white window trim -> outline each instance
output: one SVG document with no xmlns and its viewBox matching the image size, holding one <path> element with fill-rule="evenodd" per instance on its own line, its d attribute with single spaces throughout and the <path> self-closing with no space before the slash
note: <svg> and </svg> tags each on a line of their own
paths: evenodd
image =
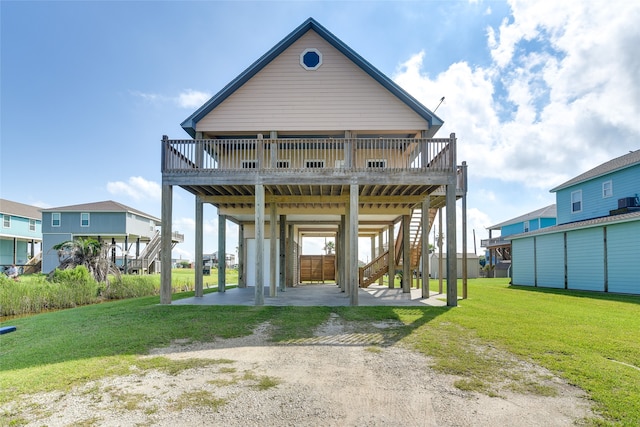
<svg viewBox="0 0 640 427">
<path fill-rule="evenodd" d="M 571 192 L 571 201 L 570 199 L 571 207 L 571 213 L 578 213 L 582 212 L 583 208 L 582 190 L 579 190 Z M 579 195 L 580 210 L 574 210 L 574 203 L 578 203 L 574 201 L 574 194 Z"/>
<path fill-rule="evenodd" d="M 11 216 L 6 214 L 4 214 L 3 217 L 3 228 L 11 228 Z"/>
<path fill-rule="evenodd" d="M 523 221 L 523 228 L 524 232 L 529 232 L 530 228 L 530 221 Z"/>
<path fill-rule="evenodd" d="M 35 219 L 30 219 L 29 222 L 29 231 L 34 231 L 34 233 L 37 229 L 37 224 Z"/>
<path fill-rule="evenodd" d="M 305 168 L 314 169 L 320 169 L 325 168 L 325 160 L 323 159 L 306 159 L 304 164 Z M 320 166 L 309 166 L 310 163 L 317 164 Z"/>
<path fill-rule="evenodd" d="M 300 65 L 306 70 L 312 71 L 316 70 L 321 66 L 323 62 L 323 58 L 322 54 L 318 49 L 314 48 L 306 48 L 300 55 Z M 316 66 L 312 67 L 307 66 L 304 62 L 304 57 L 308 52 L 313 52 L 317 54 L 319 58 L 319 62 Z"/>
<path fill-rule="evenodd" d="M 61 214 L 58 212 L 53 212 L 51 216 L 51 226 L 54 227 L 60 227 L 61 225 Z M 57 216 L 58 223 L 56 226 L 55 221 L 55 220 Z"/>
<path fill-rule="evenodd" d="M 80 226 L 83 227 L 90 227 L 90 213 L 81 213 L 80 218 Z M 87 223 L 85 226 L 83 223 L 83 216 L 86 215 L 87 217 Z"/>
<path fill-rule="evenodd" d="M 368 159 L 366 160 L 367 168 L 374 169 L 386 169 L 387 167 L 387 159 Z M 383 165 L 381 166 L 372 166 L 372 163 L 378 163 Z"/>
<path fill-rule="evenodd" d="M 608 198 L 613 197 L 613 185 L 612 180 L 610 180 L 602 183 L 602 197 L 604 198 Z M 608 188 L 609 194 L 607 194 L 605 185 L 609 184 L 609 190 Z"/>
</svg>

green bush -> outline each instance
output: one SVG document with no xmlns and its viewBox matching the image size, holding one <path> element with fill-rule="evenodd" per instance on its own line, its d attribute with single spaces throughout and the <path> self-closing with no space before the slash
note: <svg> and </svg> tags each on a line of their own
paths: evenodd
<svg viewBox="0 0 640 427">
<path fill-rule="evenodd" d="M 110 299 L 121 299 L 155 295 L 159 293 L 159 288 L 156 284 L 157 281 L 155 277 L 146 275 L 122 275 L 118 280 L 114 280 L 110 282 L 109 286 L 102 291 L 103 298 Z"/>
</svg>

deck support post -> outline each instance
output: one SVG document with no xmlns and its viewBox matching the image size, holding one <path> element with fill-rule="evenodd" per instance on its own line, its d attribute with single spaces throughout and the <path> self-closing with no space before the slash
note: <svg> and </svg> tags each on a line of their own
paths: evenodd
<svg viewBox="0 0 640 427">
<path fill-rule="evenodd" d="M 402 242 L 403 264 L 402 289 L 402 293 L 410 293 L 410 289 L 412 280 L 411 267 L 411 260 L 410 229 L 411 215 L 402 215 L 402 226 L 403 238 Z"/>
<path fill-rule="evenodd" d="M 295 247 L 296 243 L 294 237 L 294 224 L 288 224 L 287 257 L 286 266 L 287 270 L 287 274 L 286 279 L 287 285 L 292 287 L 298 284 L 294 282 L 296 276 L 294 273 L 294 268 L 297 263 L 295 259 L 296 254 Z"/>
<path fill-rule="evenodd" d="M 349 261 L 350 267 L 349 271 L 350 275 L 348 282 L 351 288 L 350 301 L 351 306 L 358 306 L 359 282 L 358 253 L 358 226 L 359 204 L 359 186 L 356 184 L 350 184 L 349 223 L 349 245 L 350 249 L 349 254 Z"/>
<path fill-rule="evenodd" d="M 337 239 L 338 268 L 339 285 L 342 292 L 346 292 L 345 285 L 347 277 L 345 273 L 346 271 L 346 248 L 345 239 L 346 215 L 341 215 L 340 223 L 339 228 Z"/>
<path fill-rule="evenodd" d="M 226 215 L 219 215 L 218 218 L 218 292 L 226 292 Z"/>
<path fill-rule="evenodd" d="M 255 305 L 260 306 L 264 305 L 264 230 L 265 208 L 265 192 L 263 184 L 257 184 L 255 187 L 255 230 L 256 252 L 256 264 Z"/>
<path fill-rule="evenodd" d="M 449 162 L 452 168 L 451 175 L 449 182 L 446 186 L 447 239 L 447 306 L 453 307 L 457 306 L 457 249 L 456 226 L 456 196 L 457 184 L 456 139 L 455 134 L 451 132 L 449 146 Z"/>
<path fill-rule="evenodd" d="M 270 228 L 270 262 L 269 293 L 270 297 L 276 297 L 277 295 L 278 287 L 276 277 L 277 255 L 277 226 L 278 228 L 277 219 L 277 207 L 276 203 L 272 201 L 270 204 L 270 218 L 269 222 Z"/>
<path fill-rule="evenodd" d="M 286 224 L 286 215 L 280 215 L 279 226 L 279 290 L 283 292 L 286 290 L 286 278 L 287 274 L 286 263 L 286 233 L 287 229 Z"/>
<path fill-rule="evenodd" d="M 383 254 L 384 250 L 383 251 L 384 241 L 383 236 L 384 232 L 380 231 L 378 235 L 378 250 L 376 256 L 379 256 Z M 383 276 L 381 276 L 378 283 L 381 287 L 383 284 Z"/>
<path fill-rule="evenodd" d="M 439 223 L 439 227 L 438 229 L 439 233 L 437 237 L 438 243 L 439 256 L 438 263 L 438 270 L 439 290 L 439 294 L 443 293 L 444 262 L 443 257 L 443 216 L 442 211 L 444 210 L 440 207 L 438 213 Z"/>
<path fill-rule="evenodd" d="M 171 258 L 172 240 L 172 206 L 173 186 L 162 183 L 161 208 L 161 250 L 160 254 L 161 258 L 161 281 L 160 300 L 161 304 L 171 304 L 172 292 Z"/>
<path fill-rule="evenodd" d="M 238 288 L 246 288 L 247 284 L 245 278 L 245 262 L 244 239 L 244 224 L 240 223 L 238 226 Z"/>
<path fill-rule="evenodd" d="M 198 195 L 195 198 L 195 297 L 203 297 L 203 223 L 203 204 L 202 200 Z"/>
<path fill-rule="evenodd" d="M 351 254 L 351 237 L 350 239 L 352 224 L 351 226 L 350 207 L 350 202 L 349 198 L 345 204 L 345 221 L 344 244 L 344 263 L 345 281 L 343 290 L 347 296 L 350 296 L 352 287 L 351 284 L 351 277 L 352 279 L 351 271 L 353 267 L 351 263 L 350 252 Z"/>
<path fill-rule="evenodd" d="M 395 226 L 393 222 L 388 229 L 388 247 L 389 255 L 388 260 L 389 264 L 388 273 L 388 288 L 392 290 L 395 286 L 395 272 L 396 266 L 395 261 Z"/>
<path fill-rule="evenodd" d="M 421 269 L 422 291 L 422 298 L 429 298 L 430 294 L 429 285 L 429 253 L 428 232 L 430 228 L 429 220 L 430 198 L 428 195 L 422 202 L 421 213 L 421 226 L 422 230 L 421 253 Z"/>
<path fill-rule="evenodd" d="M 461 177 L 463 193 L 462 198 L 462 277 L 462 291 L 463 293 L 462 298 L 467 300 L 467 282 L 468 278 L 467 253 L 468 252 L 467 245 L 467 194 L 466 190 L 467 186 L 467 172 L 466 174 L 467 166 L 466 161 L 463 161 L 462 164 Z"/>
</svg>

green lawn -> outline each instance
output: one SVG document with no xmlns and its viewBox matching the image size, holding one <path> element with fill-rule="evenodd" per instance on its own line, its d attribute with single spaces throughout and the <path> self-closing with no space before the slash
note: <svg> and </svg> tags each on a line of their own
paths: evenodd
<svg viewBox="0 0 640 427">
<path fill-rule="evenodd" d="M 110 302 L 16 319 L 1 324 L 18 326 L 16 332 L 0 336 L 0 406 L 24 393 L 68 388 L 102 376 L 127 373 L 132 364 L 168 369 L 182 369 L 181 365 L 158 357 L 142 363 L 138 356 L 180 338 L 201 341 L 249 334 L 259 323 L 269 320 L 276 329 L 274 340 L 284 340 L 308 337 L 316 326 L 327 320 L 332 311 L 351 321 L 362 321 L 363 327 L 372 320 L 394 319 L 403 321 L 405 327 L 387 333 L 388 343 L 399 342 L 433 356 L 435 369 L 463 376 L 457 387 L 494 395 L 494 384 L 500 380 L 506 362 L 481 349 L 492 348 L 511 352 L 521 358 L 544 366 L 587 392 L 604 419 L 591 420 L 594 424 L 640 426 L 640 297 L 634 297 L 510 287 L 505 279 L 469 279 L 469 300 L 460 300 L 458 308 L 436 307 L 258 307 L 160 306 L 158 296 Z M 0 423 L 19 422 L 0 410 Z M 430 281 L 431 290 L 437 290 L 438 281 Z M 173 296 L 179 299 L 193 294 L 187 292 Z M 548 391 L 540 388 L 533 391 L 544 394 Z M 204 279 L 217 279 L 216 273 Z"/>
</svg>

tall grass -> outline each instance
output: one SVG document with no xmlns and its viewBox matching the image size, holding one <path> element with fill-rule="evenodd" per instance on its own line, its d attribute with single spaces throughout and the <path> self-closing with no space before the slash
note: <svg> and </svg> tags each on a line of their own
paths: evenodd
<svg viewBox="0 0 640 427">
<path fill-rule="evenodd" d="M 98 284 L 91 276 L 85 267 L 80 266 L 70 270 L 56 270 L 51 280 L 47 280 L 47 276 L 43 275 L 21 276 L 18 282 L 9 279 L 4 276 L 0 276 L 0 316 L 19 316 L 92 304 L 106 300 L 115 300 L 158 295 L 160 291 L 160 275 L 121 275 L 119 279 L 111 278 L 108 284 Z M 172 293 L 194 291 L 195 273 L 194 269 L 173 269 L 172 274 Z M 217 271 L 214 270 L 211 276 L 204 276 L 204 285 L 206 289 L 217 285 Z M 237 270 L 226 269 L 226 283 L 237 283 Z"/>
</svg>

